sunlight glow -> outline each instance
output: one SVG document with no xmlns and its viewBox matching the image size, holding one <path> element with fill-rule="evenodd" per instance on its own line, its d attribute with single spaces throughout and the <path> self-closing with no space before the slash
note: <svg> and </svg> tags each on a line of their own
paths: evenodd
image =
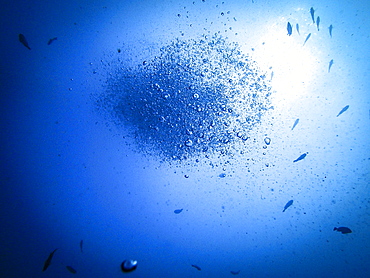
<svg viewBox="0 0 370 278">
<path fill-rule="evenodd" d="M 298 35 L 296 31 L 290 36 L 288 36 L 286 30 L 282 30 L 281 25 L 286 24 L 287 20 L 282 18 L 279 23 L 267 28 L 266 34 L 262 37 L 259 45 L 263 45 L 255 50 L 253 56 L 260 66 L 272 72 L 271 80 L 274 90 L 278 92 L 275 101 L 287 103 L 292 102 L 299 97 L 302 97 L 305 93 L 305 88 L 313 79 L 317 70 L 317 59 L 312 52 L 309 46 L 310 40 L 303 46 L 306 35 Z"/>
</svg>

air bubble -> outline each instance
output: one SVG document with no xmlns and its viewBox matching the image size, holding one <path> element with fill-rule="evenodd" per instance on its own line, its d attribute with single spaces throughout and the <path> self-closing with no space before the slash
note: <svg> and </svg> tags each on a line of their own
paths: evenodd
<svg viewBox="0 0 370 278">
<path fill-rule="evenodd" d="M 193 141 L 189 139 L 185 141 L 185 146 L 189 147 L 193 146 Z"/>
<path fill-rule="evenodd" d="M 268 137 L 267 136 L 264 140 L 264 141 L 266 145 L 270 145 L 271 141 L 272 140 Z"/>
</svg>

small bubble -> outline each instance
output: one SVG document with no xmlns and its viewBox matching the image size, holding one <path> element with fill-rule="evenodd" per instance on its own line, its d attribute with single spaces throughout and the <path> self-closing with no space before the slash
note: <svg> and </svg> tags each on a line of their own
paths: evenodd
<svg viewBox="0 0 370 278">
<path fill-rule="evenodd" d="M 71 91 L 74 89 L 70 88 L 67 90 Z"/>
<path fill-rule="evenodd" d="M 227 174 L 223 173 L 218 176 L 221 178 L 223 178 L 227 176 L 225 175 Z"/>
<path fill-rule="evenodd" d="M 181 17 L 181 14 L 177 14 L 178 17 Z"/>
<path fill-rule="evenodd" d="M 186 141 L 185 142 L 185 146 L 190 147 L 193 145 L 193 141 L 189 139 Z"/>
<path fill-rule="evenodd" d="M 224 16 L 224 12 L 221 12 L 221 16 Z"/>
<path fill-rule="evenodd" d="M 188 177 L 190 176 L 185 174 L 184 177 L 186 178 L 190 178 Z"/>
<path fill-rule="evenodd" d="M 266 145 L 270 145 L 271 141 L 272 140 L 268 137 L 267 136 L 264 140 L 264 141 Z"/>
<path fill-rule="evenodd" d="M 200 98 L 199 97 L 199 94 L 196 93 L 192 96 L 196 99 Z"/>
</svg>

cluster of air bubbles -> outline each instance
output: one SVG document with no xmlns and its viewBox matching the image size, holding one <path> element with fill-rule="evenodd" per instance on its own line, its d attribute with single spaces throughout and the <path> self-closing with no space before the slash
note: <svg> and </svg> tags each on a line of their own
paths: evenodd
<svg viewBox="0 0 370 278">
<path fill-rule="evenodd" d="M 177 39 L 160 49 L 160 54 L 133 67 L 126 67 L 122 66 L 108 79 L 106 91 L 100 99 L 99 104 L 110 111 L 115 123 L 122 126 L 122 130 L 134 139 L 137 149 L 144 154 L 154 156 L 167 161 L 171 160 L 182 161 L 186 159 L 193 159 L 199 162 L 202 157 L 226 157 L 236 153 L 244 153 L 248 148 L 252 129 L 256 127 L 260 122 L 264 113 L 271 108 L 269 97 L 272 91 L 268 80 L 249 56 L 242 53 L 239 46 L 218 35 L 204 36 L 196 40 L 183 40 Z"/>
</svg>

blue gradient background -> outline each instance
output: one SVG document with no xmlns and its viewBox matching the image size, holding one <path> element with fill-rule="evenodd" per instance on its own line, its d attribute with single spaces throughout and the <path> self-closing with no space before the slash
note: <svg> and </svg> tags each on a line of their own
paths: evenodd
<svg viewBox="0 0 370 278">
<path fill-rule="evenodd" d="M 2 2 L 0 13 L 1 158 L 0 213 L 0 277 L 70 277 L 65 265 L 73 266 L 77 271 L 75 277 L 225 277 L 234 276 L 229 272 L 240 270 L 238 277 L 369 277 L 370 269 L 370 149 L 368 140 L 370 132 L 370 38 L 370 4 L 365 1 L 198 1 L 16 1 Z M 124 54 L 135 64 L 176 38 L 197 38 L 208 32 L 212 34 L 218 31 L 239 43 L 268 72 L 262 42 L 272 25 L 281 30 L 274 35 L 286 40 L 286 21 L 301 23 L 301 36 L 294 31 L 291 39 L 302 44 L 311 20 L 309 12 L 311 6 L 321 18 L 322 30 L 310 38 L 305 47 L 316 54 L 313 62 L 318 70 L 311 73 L 309 85 L 298 82 L 294 88 L 303 88 L 292 98 L 283 96 L 288 92 L 276 87 L 275 111 L 254 130 L 256 143 L 251 145 L 250 162 L 238 161 L 236 165 L 224 168 L 203 166 L 193 167 L 162 163 L 136 152 L 129 137 L 123 141 L 122 130 L 96 112 L 93 95 L 104 92 L 108 74 L 116 69 L 118 59 Z M 137 270 L 129 274 L 120 272 L 120 263 L 129 257 L 139 261 Z M 274 66 L 274 76 L 282 85 L 294 81 L 294 76 Z M 59 248 L 46 272 L 42 272 L 44 261 L 54 248 Z M 354 233 L 345 235 L 332 231 L 337 226 L 350 227 Z M 17 41 L 19 32 L 25 35 L 32 50 L 27 49 Z M 293 164 L 293 160 L 305 152 L 310 152 L 304 160 Z M 273 140 L 267 150 L 263 149 L 266 134 Z M 326 73 L 329 59 L 335 59 L 331 74 Z M 292 198 L 294 205 L 282 213 L 283 206 Z M 331 23 L 334 27 L 332 40 L 326 29 Z M 350 105 L 348 111 L 337 117 L 338 112 L 346 105 Z M 300 118 L 299 125 L 291 132 L 295 118 Z M 46 43 L 52 37 L 59 37 L 50 46 Z M 83 254 L 79 249 L 80 239 L 84 240 Z M 203 270 L 197 271 L 191 264 L 199 265 Z M 181 214 L 174 214 L 173 210 L 182 208 Z M 306 65 L 301 65 L 290 72 L 298 71 Z M 125 51 L 117 54 L 118 47 Z"/>
</svg>

